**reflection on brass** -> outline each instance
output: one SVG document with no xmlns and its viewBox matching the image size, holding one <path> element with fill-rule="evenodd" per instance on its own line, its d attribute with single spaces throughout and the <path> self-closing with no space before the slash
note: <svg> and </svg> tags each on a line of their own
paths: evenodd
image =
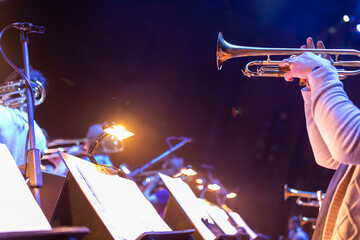
<svg viewBox="0 0 360 240">
<path fill-rule="evenodd" d="M 2 105 L 11 108 L 18 108 L 25 105 L 26 103 L 26 87 L 25 80 L 22 79 L 18 81 L 13 81 L 0 85 L 0 105 Z M 40 81 L 31 80 L 31 87 L 34 94 L 34 103 L 36 106 L 39 105 L 45 101 L 46 95 L 45 90 L 43 86 Z"/>
<path fill-rule="evenodd" d="M 301 206 L 320 207 L 322 199 L 325 197 L 325 193 L 322 193 L 321 190 L 314 192 L 296 190 L 288 187 L 286 183 L 284 186 L 284 200 L 286 200 L 290 197 L 297 197 L 296 203 Z"/>
</svg>

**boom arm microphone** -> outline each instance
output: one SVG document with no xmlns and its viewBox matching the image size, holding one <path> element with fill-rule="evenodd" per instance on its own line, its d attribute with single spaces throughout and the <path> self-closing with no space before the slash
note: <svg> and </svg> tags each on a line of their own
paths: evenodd
<svg viewBox="0 0 360 240">
<path fill-rule="evenodd" d="M 35 33 L 43 34 L 45 32 L 45 28 L 42 26 L 38 26 L 31 23 L 25 22 L 17 22 L 19 23 L 14 23 L 13 26 L 18 29 L 25 32 L 26 34 Z"/>
</svg>

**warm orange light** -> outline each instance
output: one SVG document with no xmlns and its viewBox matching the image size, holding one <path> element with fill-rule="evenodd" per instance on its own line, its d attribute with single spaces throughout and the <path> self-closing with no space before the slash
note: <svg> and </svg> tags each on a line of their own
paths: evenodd
<svg viewBox="0 0 360 240">
<path fill-rule="evenodd" d="M 181 173 L 186 176 L 193 176 L 197 175 L 197 172 L 190 168 L 183 168 L 182 170 L 181 168 Z"/>
<path fill-rule="evenodd" d="M 207 186 L 209 190 L 214 191 L 218 191 L 222 188 L 217 184 L 210 184 Z"/>
<path fill-rule="evenodd" d="M 135 134 L 127 130 L 122 126 L 121 125 L 117 125 L 105 129 L 104 132 L 108 133 L 109 134 L 114 136 L 120 140 L 122 140 L 130 137 L 134 135 Z"/>
<path fill-rule="evenodd" d="M 230 194 L 229 192 L 226 196 L 226 198 L 231 199 L 236 197 L 238 195 L 236 193 L 232 192 Z"/>
<path fill-rule="evenodd" d="M 204 183 L 203 179 L 199 179 L 201 178 L 197 179 L 196 178 L 196 183 L 199 184 L 203 184 Z"/>
</svg>

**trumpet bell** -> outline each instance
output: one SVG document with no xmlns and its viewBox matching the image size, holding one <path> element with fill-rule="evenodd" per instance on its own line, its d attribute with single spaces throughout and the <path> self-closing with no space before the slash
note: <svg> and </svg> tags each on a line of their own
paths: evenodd
<svg viewBox="0 0 360 240">
<path fill-rule="evenodd" d="M 227 60 L 236 57 L 240 57 L 255 56 L 256 52 L 257 52 L 262 48 L 251 47 L 239 46 L 233 45 L 229 43 L 223 38 L 223 34 L 221 32 L 218 34 L 217 47 L 216 55 L 217 63 L 217 70 L 221 70 L 223 63 Z M 256 53 L 261 56 L 261 53 Z"/>
<path fill-rule="evenodd" d="M 21 79 L 22 80 L 9 82 L 2 85 L 0 85 L 0 105 L 2 105 L 11 108 L 18 108 L 22 106 L 26 105 L 26 89 L 25 80 Z M 44 102 L 44 101 L 46 97 L 46 93 L 44 88 L 40 81 L 32 80 L 31 81 L 31 87 L 34 94 L 34 98 L 35 102 L 34 103 L 36 106 L 39 105 Z"/>
<path fill-rule="evenodd" d="M 224 55 L 228 54 L 226 52 L 226 48 L 223 47 L 226 45 L 226 41 L 225 41 L 221 32 L 218 35 L 217 45 L 216 56 L 217 69 L 220 70 L 221 70 L 224 60 L 227 57 Z"/>
</svg>

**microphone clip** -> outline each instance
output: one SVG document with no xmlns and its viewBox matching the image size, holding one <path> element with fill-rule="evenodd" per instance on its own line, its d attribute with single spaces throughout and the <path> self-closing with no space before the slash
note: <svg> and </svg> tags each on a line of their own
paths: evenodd
<svg viewBox="0 0 360 240">
<path fill-rule="evenodd" d="M 36 33 L 43 34 L 45 32 L 45 28 L 42 26 L 38 26 L 28 22 L 18 22 L 13 24 L 14 27 L 21 31 L 23 31 L 26 33 L 24 34 Z"/>
</svg>

